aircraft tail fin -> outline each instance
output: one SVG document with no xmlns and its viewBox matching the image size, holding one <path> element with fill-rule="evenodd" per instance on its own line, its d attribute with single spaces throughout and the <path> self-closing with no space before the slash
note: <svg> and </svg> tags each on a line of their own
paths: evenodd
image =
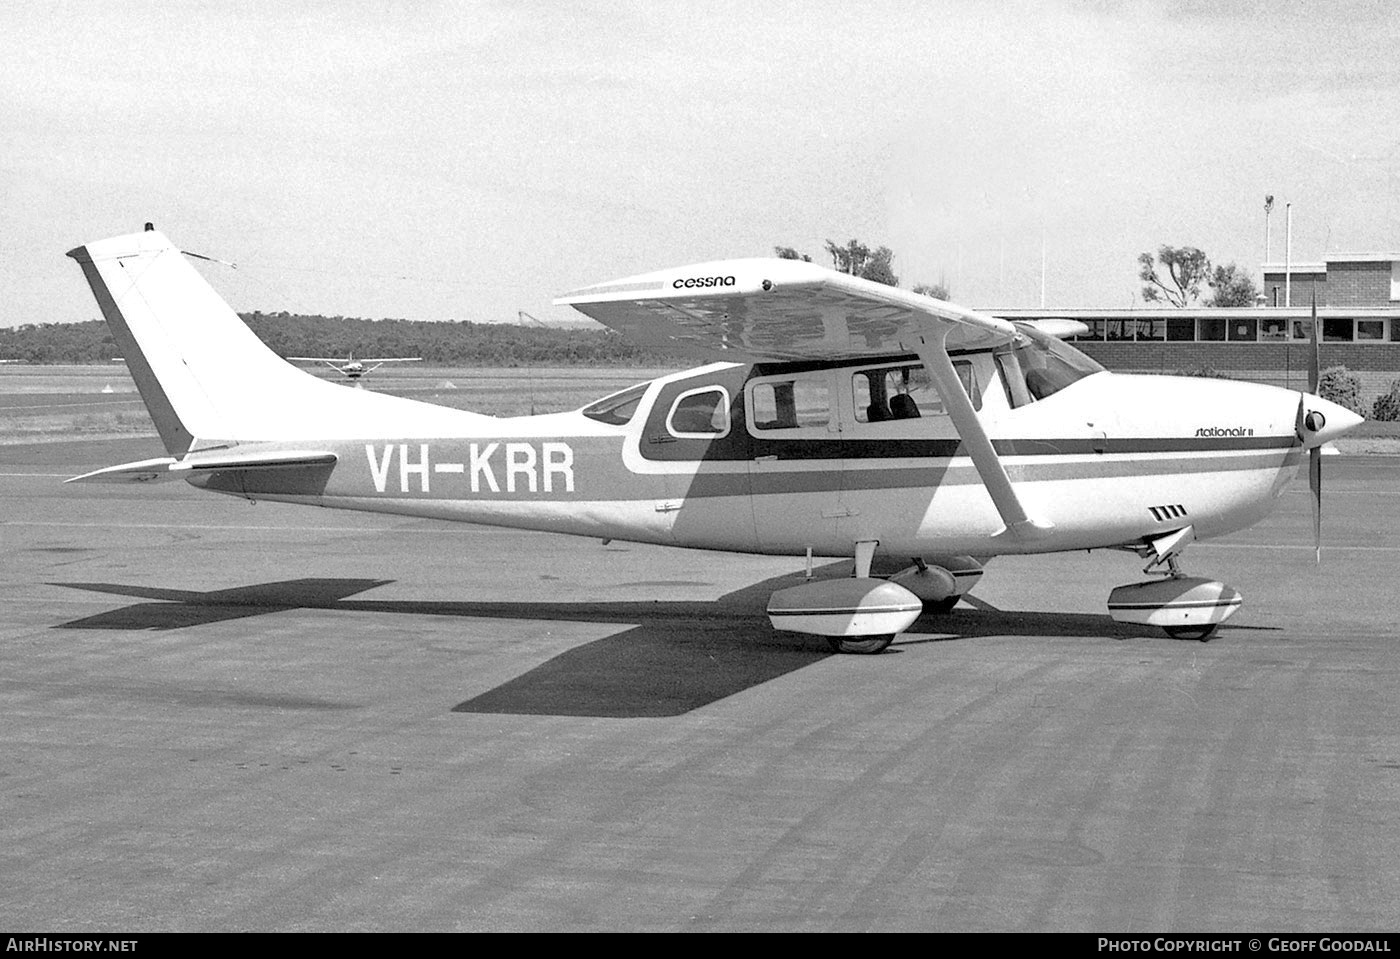
<svg viewBox="0 0 1400 959">
<path fill-rule="evenodd" d="M 347 390 L 293 367 L 264 345 L 162 232 L 150 230 L 86 244 L 68 253 L 81 267 L 120 348 L 167 451 L 175 457 L 207 446 L 316 437 L 372 437 L 410 430 L 419 434 L 459 429 L 483 416 L 382 394 Z"/>
<path fill-rule="evenodd" d="M 163 234 L 152 230 L 80 246 L 67 254 L 80 264 L 168 452 L 178 455 L 190 450 L 197 437 L 233 437 L 208 391 L 201 386 L 202 373 L 222 381 L 219 370 L 235 369 L 252 358 L 263 366 L 272 355 L 210 287 Z M 234 375 L 247 377 L 248 369 Z"/>
</svg>

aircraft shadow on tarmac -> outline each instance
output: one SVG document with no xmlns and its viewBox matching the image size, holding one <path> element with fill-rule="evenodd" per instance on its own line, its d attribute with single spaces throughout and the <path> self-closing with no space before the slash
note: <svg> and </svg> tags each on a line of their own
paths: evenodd
<svg viewBox="0 0 1400 959">
<path fill-rule="evenodd" d="M 767 579 L 712 601 L 672 600 L 574 603 L 382 601 L 347 598 L 394 581 L 379 579 L 299 579 L 205 592 L 103 583 L 54 583 L 50 585 L 151 600 L 56 625 L 56 629 L 167 630 L 224 622 L 283 611 L 318 610 L 568 622 L 637 623 L 633 627 L 571 649 L 489 691 L 455 706 L 454 712 L 630 718 L 677 716 L 759 685 L 832 655 L 821 638 L 773 631 L 765 613 L 768 597 L 777 589 L 801 581 L 801 573 Z M 1107 615 L 1000 611 L 977 599 L 968 600 L 976 609 L 962 608 L 951 614 L 924 616 L 884 656 L 898 655 L 901 647 L 979 637 L 1095 637 L 1121 639 L 1141 633 L 1112 621 Z"/>
</svg>

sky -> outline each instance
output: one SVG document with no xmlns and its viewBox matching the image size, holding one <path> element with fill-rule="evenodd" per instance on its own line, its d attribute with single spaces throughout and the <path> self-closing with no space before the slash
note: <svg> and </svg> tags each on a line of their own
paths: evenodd
<svg viewBox="0 0 1400 959">
<path fill-rule="evenodd" d="M 95 319 L 100 315 L 67 249 L 154 223 L 183 249 L 237 264 L 198 266 L 235 310 L 437 320 L 568 322 L 579 315 L 550 301 L 570 289 L 655 269 L 794 246 L 824 263 L 826 239 L 890 246 L 902 285 L 946 282 L 956 302 L 980 308 L 1128 308 L 1142 303 L 1136 256 L 1165 244 L 1195 246 L 1260 278 L 1266 239 L 1265 194 L 1277 201 L 1268 223 L 1272 260 L 1285 259 L 1285 204 L 1292 204 L 1292 260 L 1317 263 L 1329 252 L 1400 251 L 1400 5 L 1383 0 L 1298 3 L 1244 0 L 888 2 L 378 2 L 107 0 L 103 4 L 19 1 L 0 6 L 0 326 Z"/>
</svg>

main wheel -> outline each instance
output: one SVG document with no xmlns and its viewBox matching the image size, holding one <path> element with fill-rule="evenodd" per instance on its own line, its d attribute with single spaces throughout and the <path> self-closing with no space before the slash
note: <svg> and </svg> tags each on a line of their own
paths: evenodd
<svg viewBox="0 0 1400 959">
<path fill-rule="evenodd" d="M 953 595 L 941 600 L 933 601 L 924 600 L 923 607 L 925 613 L 940 614 L 946 614 L 951 612 L 956 606 L 961 598 L 961 595 Z"/>
<path fill-rule="evenodd" d="M 828 645 L 834 652 L 846 654 L 875 654 L 884 651 L 894 639 L 894 634 L 889 635 L 858 637 L 842 637 L 832 636 L 826 637 Z"/>
<path fill-rule="evenodd" d="M 1162 627 L 1168 636 L 1177 639 L 1194 639 L 1206 643 L 1216 631 L 1218 624 L 1207 624 L 1205 625 L 1179 626 L 1166 626 Z"/>
</svg>

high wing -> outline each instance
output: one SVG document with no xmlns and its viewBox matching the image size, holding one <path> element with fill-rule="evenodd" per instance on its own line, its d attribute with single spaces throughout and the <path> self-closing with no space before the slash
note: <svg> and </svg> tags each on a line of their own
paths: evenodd
<svg viewBox="0 0 1400 959">
<path fill-rule="evenodd" d="M 736 361 L 840 359 L 896 352 L 914 352 L 916 339 L 938 333 L 951 349 L 985 347 L 1010 340 L 1016 332 L 1012 323 L 929 297 L 834 271 L 803 261 L 776 259 L 738 259 L 699 264 L 630 277 L 577 290 L 556 299 L 556 304 L 569 305 L 642 345 L 683 350 Z"/>
<path fill-rule="evenodd" d="M 634 276 L 581 289 L 557 298 L 556 304 L 569 305 L 640 344 L 702 354 L 737 361 L 841 360 L 901 352 L 918 353 L 948 407 L 949 416 L 1011 535 L 1031 539 L 1050 529 L 1051 524 L 1027 514 L 987 433 L 960 384 L 948 355 L 949 349 L 986 348 L 1010 341 L 1019 334 L 1010 322 L 919 294 L 830 270 L 807 262 L 781 259 L 740 259 L 710 262 Z"/>
</svg>

